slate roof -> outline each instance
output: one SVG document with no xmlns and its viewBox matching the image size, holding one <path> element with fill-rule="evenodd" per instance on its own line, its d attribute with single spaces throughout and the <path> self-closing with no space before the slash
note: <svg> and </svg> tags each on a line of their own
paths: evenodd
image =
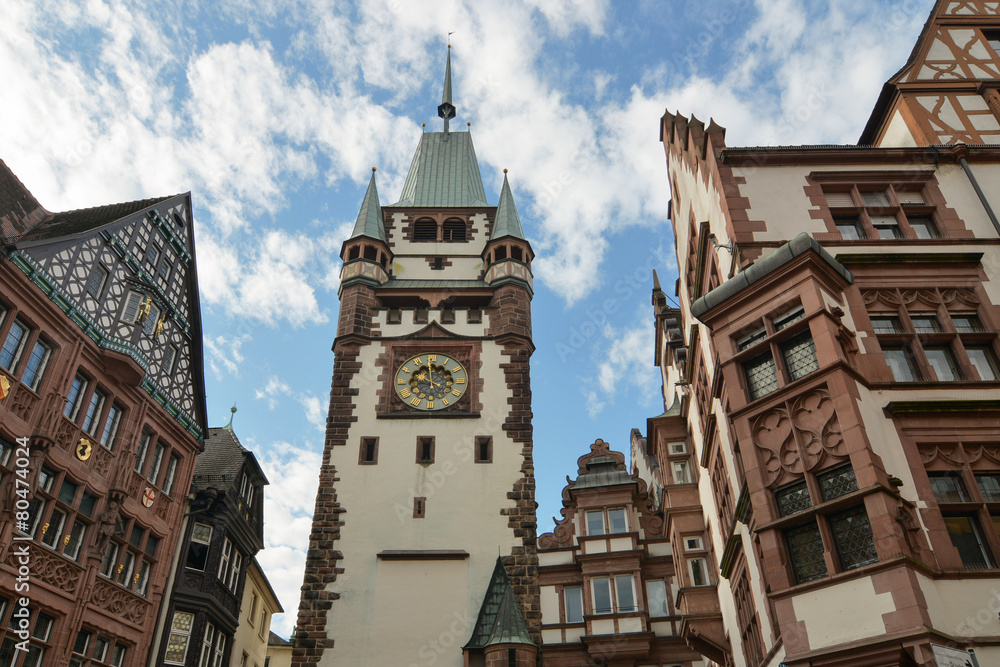
<svg viewBox="0 0 1000 667">
<path fill-rule="evenodd" d="M 615 459 L 610 456 L 600 455 L 592 458 L 586 463 L 586 472 L 578 476 L 573 488 L 575 490 L 590 488 L 632 484 L 636 483 L 625 469 L 620 469 Z"/>
<path fill-rule="evenodd" d="M 58 213 L 50 213 L 28 231 L 20 236 L 17 240 L 23 242 L 45 240 L 76 235 L 90 232 L 156 205 L 178 195 L 162 197 L 74 210 Z"/>
<path fill-rule="evenodd" d="M 290 641 L 284 639 L 271 630 L 270 632 L 268 642 L 268 646 L 294 646 Z"/>
<path fill-rule="evenodd" d="M 491 234 L 490 241 L 507 236 L 524 239 L 523 231 L 510 188 L 505 170 L 503 183 L 493 228 Z"/>
<path fill-rule="evenodd" d="M 399 200 L 393 207 L 484 207 L 488 206 L 480 172 L 470 132 L 424 132 L 415 153 Z"/>
<path fill-rule="evenodd" d="M 0 160 L 0 240 L 8 243 L 14 240 L 27 231 L 40 219 L 47 213 L 30 192 L 2 160 Z"/>
<path fill-rule="evenodd" d="M 353 230 L 350 238 L 365 237 L 373 238 L 385 242 L 387 241 L 382 213 L 377 190 L 374 169 Z"/>
<path fill-rule="evenodd" d="M 233 431 L 229 428 L 209 428 L 205 443 L 204 452 L 198 456 L 191 491 L 195 492 L 212 486 L 219 487 L 234 481 L 242 468 L 247 455 L 253 456 L 252 452 L 243 447 Z M 267 484 L 266 477 L 264 483 Z"/>
<path fill-rule="evenodd" d="M 533 645 L 520 606 L 517 601 L 508 575 L 501 559 L 498 557 L 493 574 L 481 607 L 476 624 L 469 641 L 464 648 L 480 649 L 490 645 L 507 643 Z"/>
</svg>

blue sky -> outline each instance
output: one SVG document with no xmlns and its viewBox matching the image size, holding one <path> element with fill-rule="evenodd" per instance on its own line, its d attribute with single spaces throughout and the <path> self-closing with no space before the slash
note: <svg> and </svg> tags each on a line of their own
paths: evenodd
<svg viewBox="0 0 1000 667">
<path fill-rule="evenodd" d="M 728 145 L 856 143 L 883 81 L 902 66 L 931 7 L 931 0 L 760 0 L 706 1 L 510 0 L 506 2 L 377 0 L 147 1 L 6 0 L 0 31 L 0 67 L 4 81 L 0 155 L 47 209 L 62 210 L 191 191 L 195 208 L 211 425 L 223 425 L 236 402 L 235 431 L 259 459 L 272 483 L 265 493 L 266 548 L 258 557 L 287 611 L 272 627 L 286 637 L 294 624 L 323 438 L 336 320 L 340 246 L 356 216 L 372 166 L 376 166 L 383 201 L 395 200 L 424 123 L 436 130 L 447 35 L 452 30 L 457 124 L 470 122 L 488 197 L 495 204 L 506 167 L 525 231 L 536 252 L 532 378 L 539 533 L 551 528 L 566 477 L 597 436 L 627 452 L 630 430 L 664 409 L 659 378 L 652 364 L 651 270 L 655 268 L 668 295 L 676 278 L 673 239 L 666 215 L 669 194 L 657 121 L 666 108 L 726 126 Z"/>
</svg>

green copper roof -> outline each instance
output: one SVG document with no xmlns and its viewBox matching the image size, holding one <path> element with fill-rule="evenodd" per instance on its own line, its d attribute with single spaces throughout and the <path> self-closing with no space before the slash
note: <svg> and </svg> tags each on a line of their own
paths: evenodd
<svg viewBox="0 0 1000 667">
<path fill-rule="evenodd" d="M 362 204 L 354 229 L 350 238 L 365 236 L 387 242 L 384 225 L 376 184 L 374 167 L 373 169 L 371 179 Z"/>
<path fill-rule="evenodd" d="M 437 207 L 484 207 L 488 205 L 470 132 L 423 133 L 417 148 L 404 184 L 400 199 L 394 206 Z"/>
<path fill-rule="evenodd" d="M 502 560 L 498 558 L 470 640 L 464 648 L 480 649 L 491 645 L 507 643 L 534 645 L 531 639 L 520 607 L 514 594 L 513 589 Z"/>
<path fill-rule="evenodd" d="M 523 232 L 510 188 L 505 169 L 504 180 L 497 209 L 495 222 L 491 234 L 491 240 L 507 236 L 524 239 Z"/>
</svg>

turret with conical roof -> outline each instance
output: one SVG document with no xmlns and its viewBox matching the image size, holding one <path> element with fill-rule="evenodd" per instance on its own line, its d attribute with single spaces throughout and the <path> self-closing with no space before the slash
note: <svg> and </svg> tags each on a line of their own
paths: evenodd
<svg viewBox="0 0 1000 667">
<path fill-rule="evenodd" d="M 347 285 L 357 282 L 364 282 L 374 286 L 385 284 L 389 279 L 392 253 L 387 242 L 382 211 L 378 195 L 375 176 L 376 168 L 373 167 L 370 181 L 351 236 L 343 243 L 340 255 L 344 263 L 341 273 L 341 291 Z"/>
<path fill-rule="evenodd" d="M 483 252 L 484 263 L 487 268 L 484 279 L 487 284 L 494 286 L 509 282 L 519 283 L 532 290 L 531 262 L 534 257 L 530 244 L 525 239 L 507 177 L 507 169 L 504 169 L 504 180 L 490 238 Z"/>
</svg>

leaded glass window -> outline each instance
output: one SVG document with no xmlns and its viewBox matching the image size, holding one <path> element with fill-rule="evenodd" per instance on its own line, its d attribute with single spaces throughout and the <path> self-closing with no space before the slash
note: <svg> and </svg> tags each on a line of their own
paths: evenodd
<svg viewBox="0 0 1000 667">
<path fill-rule="evenodd" d="M 970 502 L 971 500 L 962 478 L 958 473 L 928 473 L 928 476 L 932 490 L 936 498 L 939 503 L 953 503 Z"/>
<path fill-rule="evenodd" d="M 176 611 L 173 616 L 170 633 L 164 659 L 166 663 L 184 664 L 194 619 L 194 613 Z"/>
<path fill-rule="evenodd" d="M 807 333 L 790 340 L 782 345 L 782 351 L 790 379 L 796 380 L 819 369 L 815 344 L 811 336 Z"/>
<path fill-rule="evenodd" d="M 895 334 L 903 332 L 901 322 L 898 316 L 874 316 L 870 317 L 873 328 L 875 334 Z"/>
<path fill-rule="evenodd" d="M 917 314 L 911 314 L 911 322 L 916 333 L 937 333 L 941 331 L 941 327 L 939 322 L 937 316 L 931 313 L 921 313 Z"/>
<path fill-rule="evenodd" d="M 863 507 L 859 506 L 841 514 L 833 515 L 830 519 L 830 526 L 840 559 L 841 566 L 846 571 L 878 560 L 873 541 L 873 535 L 869 520 Z"/>
<path fill-rule="evenodd" d="M 759 356 L 747 361 L 744 365 L 751 401 L 775 391 L 778 387 L 775 364 L 770 352 Z"/>
<path fill-rule="evenodd" d="M 798 306 L 790 311 L 773 319 L 773 325 L 776 332 L 784 329 L 796 322 L 804 318 L 804 310 L 802 306 Z"/>
<path fill-rule="evenodd" d="M 824 500 L 830 500 L 847 494 L 857 490 L 858 487 L 855 474 L 850 465 L 848 465 L 825 472 L 817 476 L 821 494 Z"/>
<path fill-rule="evenodd" d="M 780 516 L 786 516 L 800 512 L 811 507 L 811 501 L 808 489 L 805 480 L 793 485 L 786 487 L 775 492 L 776 499 Z"/>
<path fill-rule="evenodd" d="M 51 347 L 42 341 L 36 340 L 22 376 L 22 382 L 28 386 L 33 390 L 37 389 L 46 368 L 51 352 Z"/>
<path fill-rule="evenodd" d="M 824 559 L 824 549 L 818 527 L 814 522 L 787 532 L 787 537 L 793 569 L 798 583 L 809 581 L 827 576 L 827 569 Z"/>
</svg>

